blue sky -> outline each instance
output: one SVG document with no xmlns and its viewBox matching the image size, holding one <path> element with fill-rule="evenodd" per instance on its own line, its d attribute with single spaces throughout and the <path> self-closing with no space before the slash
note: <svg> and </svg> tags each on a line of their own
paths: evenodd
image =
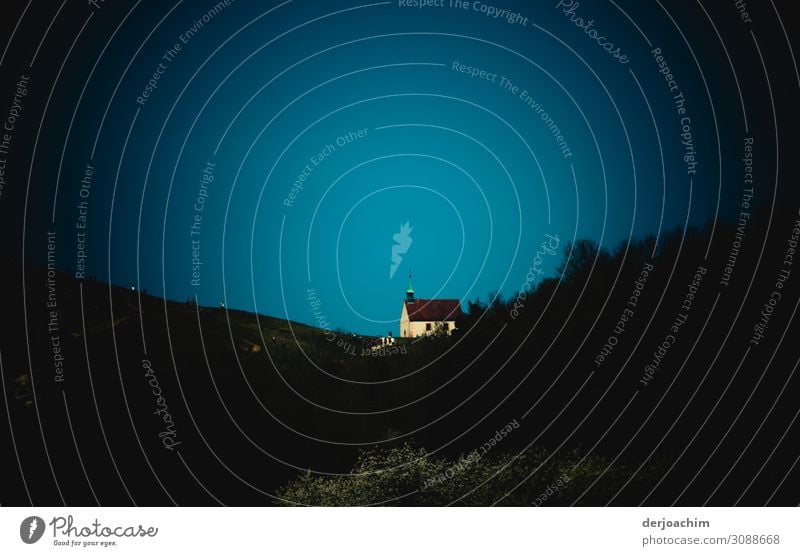
<svg viewBox="0 0 800 556">
<path fill-rule="evenodd" d="M 529 13 L 527 26 L 492 19 L 474 10 L 437 9 L 411 10 L 388 4 L 298 2 L 274 9 L 235 2 L 214 18 L 169 63 L 144 107 L 135 101 L 178 36 L 215 4 L 198 2 L 160 13 L 135 11 L 113 39 L 78 103 L 86 82 L 64 80 L 57 113 L 76 114 L 70 137 L 54 133 L 40 155 L 53 163 L 36 165 L 40 183 L 53 184 L 53 168 L 61 168 L 55 223 L 48 222 L 54 191 L 44 196 L 30 220 L 40 229 L 57 228 L 61 236 L 60 266 L 74 271 L 74 229 L 79 179 L 88 160 L 97 167 L 90 203 L 90 269 L 101 279 L 181 300 L 196 294 L 202 304 L 216 305 L 225 298 L 228 306 L 314 323 L 305 292 L 313 287 L 332 325 L 367 334 L 395 332 L 410 269 L 418 297 L 483 298 L 497 290 L 508 296 L 519 289 L 546 234 L 558 235 L 564 245 L 573 237 L 594 239 L 606 246 L 646 234 L 714 217 L 720 180 L 716 159 L 717 130 L 724 139 L 726 156 L 737 159 L 739 124 L 733 104 L 711 107 L 705 87 L 730 87 L 730 76 L 716 70 L 700 75 L 678 34 L 664 31 L 670 20 L 657 12 L 636 14 L 647 35 L 663 47 L 687 98 L 700 164 L 696 175 L 687 176 L 674 104 L 644 40 L 621 14 L 607 6 L 591 6 L 597 25 L 631 54 L 629 66 L 612 59 L 553 7 L 510 2 L 508 7 Z M 393 277 L 389 274 L 393 236 L 408 221 L 413 242 Z M 78 48 L 96 53 L 111 31 L 92 28 Z M 69 67 L 86 75 L 97 58 L 75 56 Z M 566 158 L 551 131 L 557 126 L 572 154 Z M 457 70 L 460 64 L 486 71 L 487 79 Z M 561 256 L 547 259 L 543 270 L 552 274 Z M 721 214 L 729 212 L 733 195 L 722 195 Z M 203 185 L 203 170 L 213 164 L 213 182 Z M 143 26 L 154 29 L 148 40 L 132 33 Z"/>
</svg>

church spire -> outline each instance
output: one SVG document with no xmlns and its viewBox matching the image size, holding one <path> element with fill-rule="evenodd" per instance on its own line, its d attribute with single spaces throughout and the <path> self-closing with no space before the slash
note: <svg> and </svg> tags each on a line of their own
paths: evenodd
<svg viewBox="0 0 800 556">
<path fill-rule="evenodd" d="M 409 269 L 409 275 L 408 288 L 406 294 L 406 299 L 407 303 L 414 303 L 414 291 L 412 283 L 411 271 Z"/>
</svg>

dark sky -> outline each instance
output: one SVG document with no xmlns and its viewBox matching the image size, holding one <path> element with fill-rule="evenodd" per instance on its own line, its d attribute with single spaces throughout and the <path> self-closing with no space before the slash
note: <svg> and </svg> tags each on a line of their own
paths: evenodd
<svg viewBox="0 0 800 556">
<path fill-rule="evenodd" d="M 732 2 L 682 4 L 587 2 L 571 12 L 552 3 L 506 2 L 503 7 L 521 14 L 515 19 L 493 18 L 476 3 L 469 8 L 404 8 L 392 3 L 325 2 L 250 3 L 238 0 L 218 9 L 213 2 L 105 2 L 98 8 L 78 2 L 3 5 L 2 37 L 14 37 L 2 61 L 1 117 L 19 113 L 10 133 L 0 208 L 0 225 L 6 254 L 27 261 L 44 264 L 47 232 L 56 231 L 58 266 L 74 273 L 85 263 L 87 275 L 175 299 L 198 296 L 200 303 L 241 308 L 316 324 L 307 293 L 312 288 L 330 325 L 373 335 L 396 329 L 409 271 L 419 296 L 470 299 L 498 291 L 508 296 L 522 287 L 533 265 L 552 276 L 563 254 L 535 257 L 547 234 L 558 237 L 562 249 L 572 238 L 590 238 L 607 247 L 644 235 L 736 216 L 744 184 L 744 142 L 753 138 L 755 202 L 769 207 L 797 193 L 793 135 L 798 123 L 793 88 L 797 78 L 784 33 L 791 35 L 793 22 L 778 20 L 770 2 L 751 3 L 751 23 L 741 21 Z M 407 222 L 411 241 L 393 264 L 394 237 Z M 607 52 L 614 47 L 627 56 L 627 63 Z M 652 54 L 659 47 L 665 66 Z"/>
</svg>

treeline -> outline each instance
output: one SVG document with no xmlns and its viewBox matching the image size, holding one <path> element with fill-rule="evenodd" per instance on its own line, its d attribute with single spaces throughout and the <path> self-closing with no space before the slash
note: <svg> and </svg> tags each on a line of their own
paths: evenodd
<svg viewBox="0 0 800 556">
<path fill-rule="evenodd" d="M 360 468 L 365 451 L 376 459 L 401 457 L 407 445 L 431 455 L 438 473 L 481 447 L 511 421 L 519 424 L 482 461 L 478 475 L 462 475 L 467 484 L 512 460 L 511 478 L 530 475 L 540 460 L 524 454 L 550 454 L 558 462 L 571 453 L 594 463 L 583 503 L 699 504 L 780 503 L 786 499 L 770 496 L 797 456 L 798 447 L 778 443 L 793 431 L 796 402 L 786 394 L 797 381 L 792 372 L 798 356 L 797 325 L 791 318 L 797 303 L 799 275 L 785 281 L 758 345 L 750 343 L 785 263 L 798 214 L 795 206 L 754 214 L 743 231 L 728 221 L 637 239 L 606 250 L 585 239 L 566 245 L 558 273 L 507 299 L 496 297 L 469 302 L 453 336 L 398 343 L 406 351 L 366 357 L 332 340 L 320 330 L 252 314 L 172 302 L 96 282 L 77 282 L 59 272 L 56 277 L 60 345 L 64 358 L 64 383 L 54 381 L 47 270 L 28 268 L 23 282 L 19 265 L 10 261 L 2 281 L 8 296 L 4 319 L 11 324 L 0 342 L 11 427 L 0 425 L 3 445 L 17 447 L 4 456 L 3 502 L 27 503 L 28 491 L 36 504 L 61 504 L 57 484 L 66 503 L 77 505 L 138 503 L 143 504 L 271 504 L 277 490 L 292 492 L 307 470 L 341 475 Z M 162 448 L 163 422 L 152 412 L 167 405 L 180 453 Z M 513 503 L 534 503 L 541 483 L 535 482 L 515 499 Z M 153 400 L 151 377 L 156 375 L 163 400 Z M 38 479 L 24 488 L 19 467 Z M 782 487 L 799 486 L 792 473 Z M 572 490 L 565 489 L 558 503 L 567 503 Z M 142 359 L 148 360 L 151 378 L 146 379 Z M 485 496 L 503 491 L 501 480 Z M 27 314 L 21 300 L 24 283 Z M 437 500 L 453 495 L 446 489 Z"/>
</svg>

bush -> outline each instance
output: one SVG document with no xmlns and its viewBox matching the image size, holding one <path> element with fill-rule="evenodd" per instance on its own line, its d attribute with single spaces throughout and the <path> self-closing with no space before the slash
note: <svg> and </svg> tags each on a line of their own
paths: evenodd
<svg viewBox="0 0 800 556">
<path fill-rule="evenodd" d="M 448 505 L 489 506 L 494 504 L 516 506 L 543 505 L 569 505 L 576 501 L 580 505 L 598 505 L 607 503 L 629 479 L 631 473 L 623 467 L 612 466 L 603 458 L 596 456 L 584 457 L 576 451 L 551 456 L 543 449 L 530 450 L 520 455 L 479 455 L 477 451 L 455 460 L 428 455 L 425 449 L 408 444 L 395 448 L 363 451 L 350 475 L 316 476 L 308 472 L 278 490 L 277 494 L 286 505 L 335 506 L 443 506 Z M 630 485 L 638 490 L 652 482 L 649 477 L 639 475 Z M 624 497 L 620 496 L 614 501 L 619 504 L 625 503 Z"/>
</svg>

